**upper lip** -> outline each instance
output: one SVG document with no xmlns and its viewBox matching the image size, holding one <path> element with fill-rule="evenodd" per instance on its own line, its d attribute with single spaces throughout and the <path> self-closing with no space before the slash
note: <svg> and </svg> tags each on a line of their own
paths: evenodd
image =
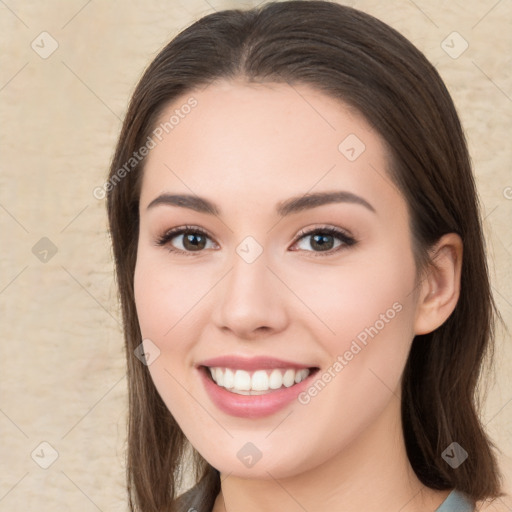
<svg viewBox="0 0 512 512">
<path fill-rule="evenodd" d="M 282 368 L 286 369 L 290 368 L 295 369 L 304 369 L 313 368 L 313 366 L 296 362 L 263 356 L 253 357 L 243 357 L 232 355 L 227 355 L 209 359 L 199 362 L 197 366 L 218 367 L 241 369 L 248 371 L 252 371 L 260 369 L 267 369 Z"/>
</svg>

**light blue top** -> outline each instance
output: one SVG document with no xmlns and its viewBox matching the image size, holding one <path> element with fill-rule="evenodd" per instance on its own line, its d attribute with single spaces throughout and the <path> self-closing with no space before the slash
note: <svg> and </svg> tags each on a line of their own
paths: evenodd
<svg viewBox="0 0 512 512">
<path fill-rule="evenodd" d="M 454 489 L 447 497 L 443 503 L 437 508 L 435 512 L 474 512 L 474 507 L 472 502 L 465 494 Z"/>
</svg>

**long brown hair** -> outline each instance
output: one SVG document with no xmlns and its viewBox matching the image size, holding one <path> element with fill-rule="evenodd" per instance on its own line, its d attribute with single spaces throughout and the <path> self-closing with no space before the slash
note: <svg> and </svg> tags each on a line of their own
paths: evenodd
<svg viewBox="0 0 512 512">
<path fill-rule="evenodd" d="M 479 421 L 478 383 L 485 361 L 492 362 L 495 320 L 498 316 L 491 293 L 478 202 L 465 138 L 453 102 L 437 71 L 419 50 L 395 30 L 368 14 L 326 0 L 269 3 L 250 10 L 227 10 L 204 16 L 176 36 L 149 65 L 133 94 L 110 168 L 107 190 L 107 205 L 124 325 L 129 388 L 129 425 L 127 459 L 127 478 L 131 510 L 147 512 L 185 510 L 192 506 L 199 510 L 210 510 L 220 487 L 220 474 L 192 448 L 157 392 L 147 369 L 133 354 L 142 339 L 135 308 L 133 282 L 138 236 L 138 205 L 144 160 L 131 162 L 132 154 L 144 145 L 163 109 L 174 99 L 219 79 L 308 84 L 358 110 L 384 139 L 392 156 L 391 177 L 407 201 L 418 269 L 429 264 L 427 251 L 444 233 L 457 232 L 463 240 L 464 251 L 459 302 L 449 319 L 431 334 L 415 336 L 402 379 L 402 421 L 408 458 L 419 479 L 428 487 L 440 490 L 455 489 L 465 492 L 475 501 L 502 496 L 494 447 Z M 176 500 L 188 448 L 192 450 L 196 491 Z M 454 470 L 443 459 L 441 453 L 455 440 L 470 454 L 466 461 Z"/>
</svg>

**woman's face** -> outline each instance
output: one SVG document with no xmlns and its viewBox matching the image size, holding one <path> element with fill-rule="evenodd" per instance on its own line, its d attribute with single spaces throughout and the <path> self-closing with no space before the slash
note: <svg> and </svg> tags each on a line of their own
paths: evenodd
<svg viewBox="0 0 512 512">
<path fill-rule="evenodd" d="M 339 102 L 305 85 L 220 82 L 175 101 L 162 115 L 161 123 L 174 119 L 158 132 L 146 161 L 140 199 L 140 230 L 134 282 L 137 312 L 149 364 L 148 368 L 157 390 L 192 445 L 219 471 L 249 478 L 287 477 L 303 472 L 351 450 L 364 438 L 382 435 L 376 425 L 399 426 L 399 383 L 414 333 L 417 313 L 416 274 L 406 202 L 389 178 L 387 154 L 381 139 L 362 118 Z M 222 386 L 214 382 L 205 366 L 219 368 L 212 372 Z M 189 226 L 186 234 L 168 231 Z"/>
</svg>

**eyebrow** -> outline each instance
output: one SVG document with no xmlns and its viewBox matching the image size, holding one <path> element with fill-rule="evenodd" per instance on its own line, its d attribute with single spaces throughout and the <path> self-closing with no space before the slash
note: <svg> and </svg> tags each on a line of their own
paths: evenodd
<svg viewBox="0 0 512 512">
<path fill-rule="evenodd" d="M 295 197 L 279 202 L 276 206 L 276 213 L 282 217 L 309 209 L 315 208 L 323 205 L 335 203 L 348 203 L 360 205 L 376 214 L 375 208 L 367 201 L 363 198 L 357 195 L 347 191 L 331 191 L 325 192 L 313 193 Z M 148 209 L 152 208 L 158 205 L 165 205 L 176 206 L 190 209 L 200 213 L 219 215 L 221 214 L 221 210 L 218 205 L 207 199 L 195 195 L 179 194 L 170 194 L 164 193 L 151 201 L 147 208 Z"/>
</svg>

